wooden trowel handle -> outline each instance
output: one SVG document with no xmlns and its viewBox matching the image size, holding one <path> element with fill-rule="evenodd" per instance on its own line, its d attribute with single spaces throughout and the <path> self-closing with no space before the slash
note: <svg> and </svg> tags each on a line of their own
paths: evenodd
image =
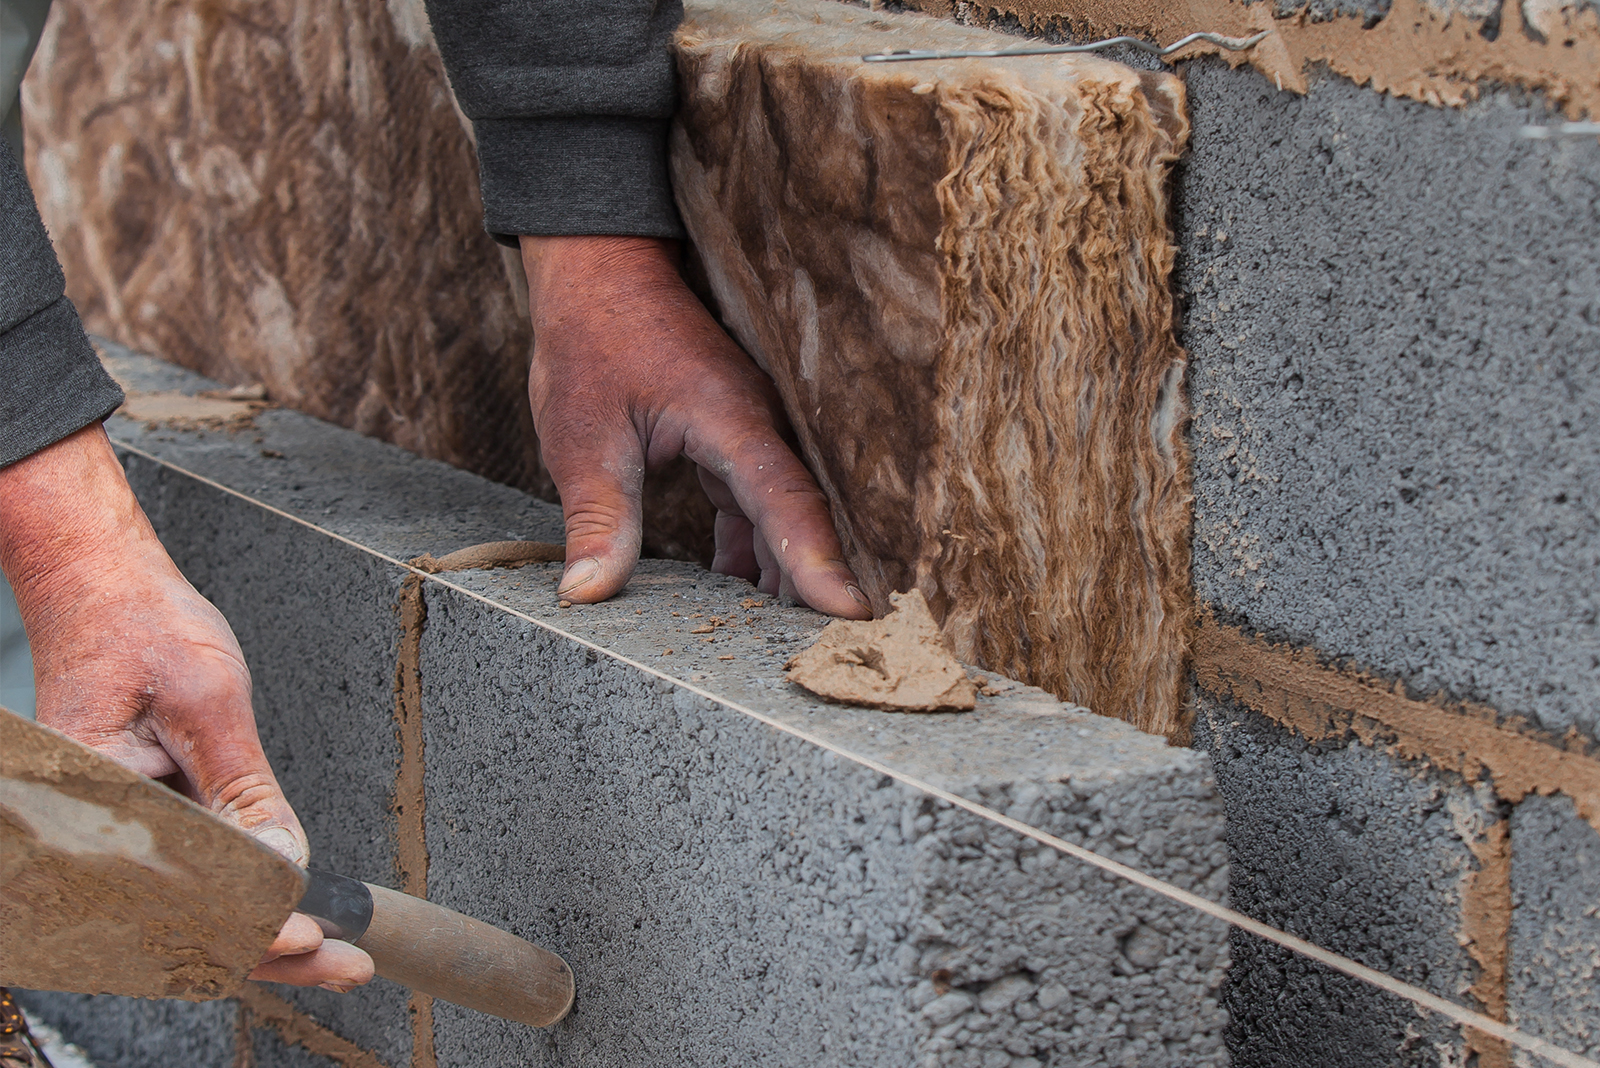
<svg viewBox="0 0 1600 1068">
<path fill-rule="evenodd" d="M 380 886 L 366 884 L 372 895 L 372 922 L 355 943 L 373 957 L 377 974 L 412 989 L 458 1005 L 538 1027 L 550 1026 L 566 1015 L 574 1000 L 573 974 L 561 957 L 494 927 L 435 904 Z"/>
</svg>

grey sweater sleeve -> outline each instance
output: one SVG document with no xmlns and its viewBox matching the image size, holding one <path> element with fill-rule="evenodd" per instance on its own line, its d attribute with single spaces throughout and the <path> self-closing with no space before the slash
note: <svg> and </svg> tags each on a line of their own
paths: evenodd
<svg viewBox="0 0 1600 1068">
<path fill-rule="evenodd" d="M 64 277 L 45 231 L 24 174 L 7 143 L 0 138 L 0 467 L 7 466 L 110 414 L 124 399 L 121 390 L 103 369 L 84 332 L 76 310 L 64 294 Z"/>
<path fill-rule="evenodd" d="M 683 14 L 679 0 L 426 0 L 435 36 L 460 106 L 475 125 L 486 229 L 508 244 L 515 234 L 602 234 L 679 237 L 684 233 L 672 199 L 666 164 L 667 129 L 675 106 L 675 73 L 668 43 Z"/>
</svg>

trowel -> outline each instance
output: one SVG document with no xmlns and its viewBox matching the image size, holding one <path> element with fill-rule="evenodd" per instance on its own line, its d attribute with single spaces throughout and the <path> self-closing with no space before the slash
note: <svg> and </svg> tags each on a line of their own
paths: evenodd
<svg viewBox="0 0 1600 1068">
<path fill-rule="evenodd" d="M 293 910 L 312 916 L 328 936 L 349 941 L 371 954 L 377 974 L 445 1001 L 537 1027 L 550 1026 L 568 1013 L 574 998 L 573 973 L 559 956 L 487 924 L 418 898 L 331 873 L 303 870 L 188 799 L 61 734 L 0 708 L 0 977 L 0 986 L 203 1001 L 235 994 Z"/>
</svg>

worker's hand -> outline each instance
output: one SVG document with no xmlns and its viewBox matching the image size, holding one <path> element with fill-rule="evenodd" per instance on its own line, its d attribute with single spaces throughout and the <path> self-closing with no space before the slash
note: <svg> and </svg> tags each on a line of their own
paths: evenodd
<svg viewBox="0 0 1600 1068">
<path fill-rule="evenodd" d="M 309 917 L 299 913 L 292 913 L 261 962 L 249 975 L 251 979 L 305 986 L 313 985 L 343 993 L 370 980 L 374 974 L 374 963 L 365 951 L 349 943 L 324 937 L 319 925 Z"/>
<path fill-rule="evenodd" d="M 306 836 L 272 773 L 259 742 L 251 702 L 251 681 L 241 651 L 225 619 L 180 575 L 137 503 L 102 428 L 95 424 L 0 471 L 0 563 L 11 582 L 34 657 L 38 720 L 151 778 L 166 778 L 179 790 L 296 863 L 305 864 L 309 853 Z M 347 989 L 372 977 L 372 961 L 359 949 L 330 941 L 324 948 L 316 924 L 300 916 L 286 924 L 257 974 L 262 978 Z"/>
<path fill-rule="evenodd" d="M 545 462 L 560 492 L 566 523 L 567 564 L 558 593 L 581 604 L 601 601 L 620 591 L 635 567 L 641 542 L 641 492 L 645 473 L 683 453 L 698 465 L 702 484 L 717 509 L 714 570 L 754 581 L 763 592 L 791 597 L 821 612 L 858 619 L 871 617 L 869 604 L 844 560 L 823 493 L 785 440 L 782 407 L 772 382 L 715 322 L 678 275 L 676 242 L 630 237 L 521 237 L 535 338 L 529 396 Z"/>
</svg>

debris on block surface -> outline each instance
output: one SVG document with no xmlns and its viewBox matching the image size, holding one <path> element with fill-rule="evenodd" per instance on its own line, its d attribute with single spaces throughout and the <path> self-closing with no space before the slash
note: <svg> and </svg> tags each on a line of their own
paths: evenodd
<svg viewBox="0 0 1600 1068">
<path fill-rule="evenodd" d="M 830 624 L 812 646 L 786 664 L 788 679 L 826 700 L 893 711 L 916 712 L 970 711 L 975 708 L 976 685 L 949 650 L 920 590 L 889 595 L 895 610 L 883 619 L 862 622 L 838 620 Z"/>
</svg>

